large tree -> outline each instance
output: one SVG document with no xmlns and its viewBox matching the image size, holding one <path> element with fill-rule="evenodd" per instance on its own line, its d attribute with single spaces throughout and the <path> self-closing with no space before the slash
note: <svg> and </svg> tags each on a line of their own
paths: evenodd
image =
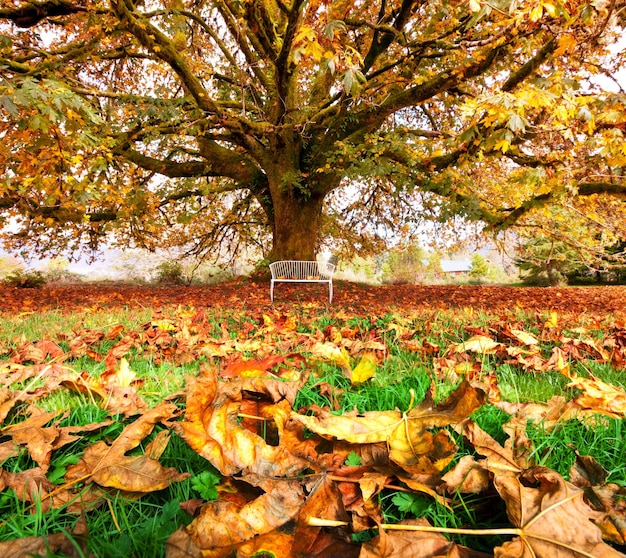
<svg viewBox="0 0 626 558">
<path fill-rule="evenodd" d="M 12 245 L 46 253 L 95 245 L 104 238 L 146 246 L 177 243 L 201 253 L 220 245 L 256 242 L 270 259 L 312 259 L 323 238 L 335 238 L 358 250 L 387 232 L 402 233 L 426 216 L 445 221 L 456 215 L 484 222 L 491 231 L 520 226 L 559 230 L 552 208 L 594 224 L 590 238 L 612 242 L 624 235 L 626 183 L 622 174 L 626 157 L 626 95 L 614 75 L 624 64 L 624 52 L 614 48 L 625 22 L 623 0 L 43 0 L 1 0 L 0 49 L 1 164 L 0 207 Z M 612 85 L 606 92 L 597 75 Z"/>
</svg>

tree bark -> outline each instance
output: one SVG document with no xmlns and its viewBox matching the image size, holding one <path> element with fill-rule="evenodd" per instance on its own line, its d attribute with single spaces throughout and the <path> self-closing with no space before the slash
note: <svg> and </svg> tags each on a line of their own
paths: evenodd
<svg viewBox="0 0 626 558">
<path fill-rule="evenodd" d="M 273 232 L 273 247 L 269 257 L 270 261 L 285 260 L 315 260 L 319 244 L 319 233 L 324 197 L 320 195 L 313 195 L 306 197 L 300 197 L 292 190 L 272 196 L 273 206 L 273 212 L 272 226 Z"/>
</svg>

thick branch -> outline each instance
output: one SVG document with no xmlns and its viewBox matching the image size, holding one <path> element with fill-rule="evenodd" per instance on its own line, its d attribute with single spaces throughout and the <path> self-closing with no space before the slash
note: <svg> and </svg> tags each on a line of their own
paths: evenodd
<svg viewBox="0 0 626 558">
<path fill-rule="evenodd" d="M 118 0 L 111 3 L 117 15 L 126 25 L 129 30 L 142 44 L 170 66 L 180 78 L 201 109 L 207 112 L 218 113 L 218 108 L 209 96 L 206 90 L 190 66 L 187 60 L 172 43 L 168 36 L 151 24 L 147 18 L 137 11 L 129 0 Z"/>
<path fill-rule="evenodd" d="M 626 198 L 626 183 L 618 183 L 599 181 L 597 182 L 590 182 L 580 183 L 578 186 L 578 194 L 583 196 L 599 194 L 609 194 L 618 197 L 622 197 Z"/>
<path fill-rule="evenodd" d="M 524 64 L 515 72 L 511 74 L 507 80 L 503 85 L 502 89 L 507 92 L 512 90 L 516 86 L 532 74 L 538 67 L 544 63 L 547 59 L 557 48 L 557 42 L 555 38 L 551 38 L 537 53 L 536 55 Z"/>
<path fill-rule="evenodd" d="M 31 1 L 23 4 L 18 8 L 0 9 L 0 19 L 4 19 L 9 20 L 19 27 L 26 28 L 32 27 L 36 25 L 41 21 L 48 18 L 87 11 L 85 7 L 74 4 L 66 0 L 50 0 L 43 2 Z"/>
</svg>

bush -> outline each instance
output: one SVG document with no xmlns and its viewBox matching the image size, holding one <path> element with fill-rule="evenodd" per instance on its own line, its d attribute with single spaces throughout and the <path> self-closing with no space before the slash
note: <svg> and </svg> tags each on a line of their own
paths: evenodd
<svg viewBox="0 0 626 558">
<path fill-rule="evenodd" d="M 25 270 L 16 270 L 8 274 L 2 281 L 6 286 L 18 288 L 40 288 L 46 284 L 46 278 L 40 271 Z"/>
<path fill-rule="evenodd" d="M 187 282 L 183 272 L 182 266 L 179 262 L 165 261 L 156 268 L 155 279 L 154 279 L 157 284 L 166 284 L 181 285 Z"/>
</svg>

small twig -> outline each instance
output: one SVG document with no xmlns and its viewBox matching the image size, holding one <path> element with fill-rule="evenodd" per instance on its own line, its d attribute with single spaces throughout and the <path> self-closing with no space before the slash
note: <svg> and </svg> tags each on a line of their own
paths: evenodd
<svg viewBox="0 0 626 558">
<path fill-rule="evenodd" d="M 386 524 L 381 524 L 374 527 L 385 530 L 411 531 L 430 532 L 455 534 L 478 535 L 509 535 L 524 536 L 524 529 L 514 528 L 478 529 L 449 528 L 424 525 Z M 307 517 L 307 524 L 310 526 L 323 527 L 331 527 L 350 526 L 349 522 L 324 519 L 315 517 Z"/>
</svg>

